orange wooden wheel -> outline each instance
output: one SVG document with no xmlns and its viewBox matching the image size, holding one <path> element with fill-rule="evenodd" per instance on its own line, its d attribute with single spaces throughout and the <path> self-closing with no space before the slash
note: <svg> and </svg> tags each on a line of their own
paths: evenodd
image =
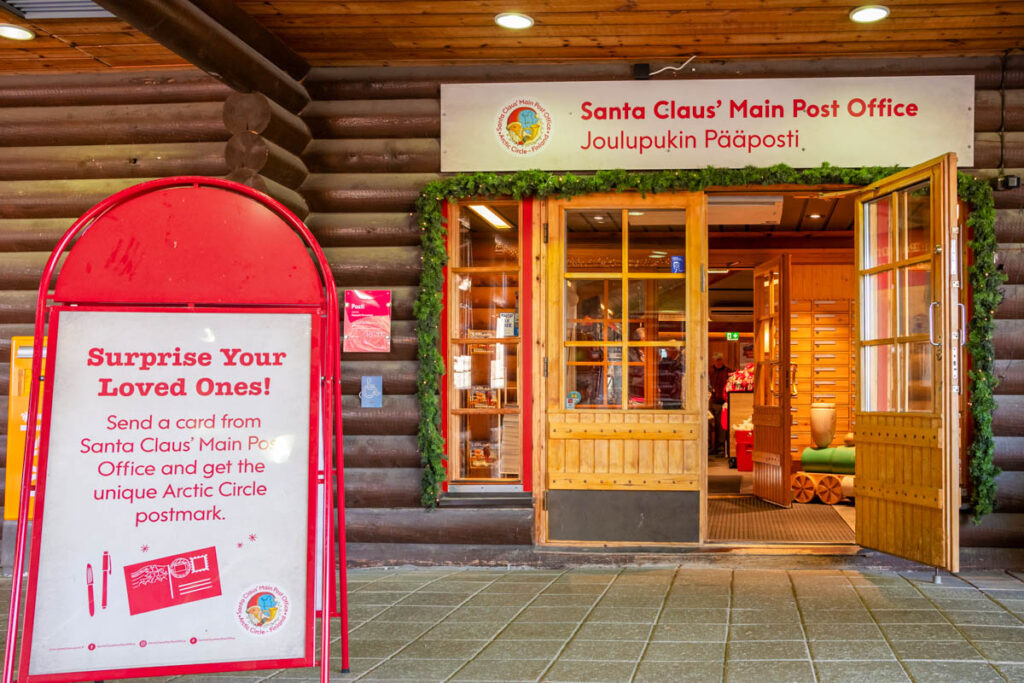
<svg viewBox="0 0 1024 683">
<path fill-rule="evenodd" d="M 843 499 L 841 479 L 835 475 L 827 474 L 821 477 L 817 483 L 816 492 L 819 498 L 825 503 L 830 505 L 834 505 Z"/>
<path fill-rule="evenodd" d="M 792 477 L 792 491 L 794 501 L 800 503 L 809 503 L 814 499 L 815 493 L 815 483 L 813 479 L 805 473 L 799 472 Z"/>
</svg>

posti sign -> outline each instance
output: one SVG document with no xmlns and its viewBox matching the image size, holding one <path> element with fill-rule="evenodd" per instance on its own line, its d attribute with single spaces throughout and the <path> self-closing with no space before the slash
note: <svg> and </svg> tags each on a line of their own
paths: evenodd
<svg viewBox="0 0 1024 683">
<path fill-rule="evenodd" d="M 443 172 L 542 169 L 548 170 L 651 169 L 762 166 L 784 163 L 799 168 L 820 166 L 909 165 L 953 150 L 965 167 L 973 164 L 974 76 L 930 76 L 924 77 L 587 82 L 441 85 L 441 156 Z"/>
</svg>

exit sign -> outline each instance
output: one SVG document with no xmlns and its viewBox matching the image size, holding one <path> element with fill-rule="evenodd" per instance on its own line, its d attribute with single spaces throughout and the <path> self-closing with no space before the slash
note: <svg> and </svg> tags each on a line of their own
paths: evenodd
<svg viewBox="0 0 1024 683">
<path fill-rule="evenodd" d="M 729 341 L 739 341 L 739 332 L 726 332 L 726 339 Z"/>
</svg>

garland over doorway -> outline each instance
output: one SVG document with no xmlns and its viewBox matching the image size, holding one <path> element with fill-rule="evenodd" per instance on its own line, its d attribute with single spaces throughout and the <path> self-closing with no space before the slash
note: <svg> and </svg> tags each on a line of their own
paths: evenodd
<svg viewBox="0 0 1024 683">
<path fill-rule="evenodd" d="M 445 370 L 440 347 L 440 329 L 443 311 L 442 292 L 447 254 L 443 210 L 445 203 L 472 197 L 572 197 L 586 194 L 633 191 L 643 194 L 702 191 L 709 187 L 730 187 L 756 185 L 841 185 L 866 186 L 896 172 L 898 167 L 839 168 L 824 164 L 818 168 L 797 170 L 781 164 L 766 168 L 718 169 L 636 172 L 621 170 L 598 171 L 592 175 L 558 174 L 535 170 L 505 174 L 483 173 L 461 174 L 428 184 L 416 204 L 422 236 L 423 264 L 420 288 L 414 310 L 418 323 L 418 396 L 421 410 L 418 443 L 424 468 L 421 503 L 426 508 L 437 507 L 445 478 L 444 445 L 441 433 L 440 382 Z M 1003 298 L 1000 288 L 1007 277 L 995 267 L 996 243 L 994 203 L 991 188 L 985 181 L 960 173 L 958 179 L 958 195 L 971 208 L 967 226 L 972 232 L 973 263 L 968 268 L 972 294 L 972 310 L 966 347 L 970 356 L 969 399 L 973 432 L 968 454 L 971 488 L 970 503 L 975 523 L 994 510 L 998 470 L 993 463 L 992 412 L 996 409 L 993 336 L 995 310 Z"/>
</svg>

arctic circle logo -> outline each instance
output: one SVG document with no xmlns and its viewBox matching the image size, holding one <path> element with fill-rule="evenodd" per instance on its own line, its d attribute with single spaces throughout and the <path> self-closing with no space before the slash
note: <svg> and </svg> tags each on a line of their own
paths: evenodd
<svg viewBox="0 0 1024 683">
<path fill-rule="evenodd" d="M 236 616 L 241 626 L 251 634 L 260 635 L 271 633 L 279 629 L 284 623 L 289 612 L 290 602 L 286 595 L 276 586 L 266 585 L 259 585 L 243 594 L 236 607 Z"/>
<path fill-rule="evenodd" d="M 517 98 L 502 108 L 497 119 L 496 132 L 504 148 L 514 154 L 523 156 L 535 153 L 544 147 L 550 139 L 552 118 L 550 113 L 538 101 L 528 98 Z"/>
</svg>

